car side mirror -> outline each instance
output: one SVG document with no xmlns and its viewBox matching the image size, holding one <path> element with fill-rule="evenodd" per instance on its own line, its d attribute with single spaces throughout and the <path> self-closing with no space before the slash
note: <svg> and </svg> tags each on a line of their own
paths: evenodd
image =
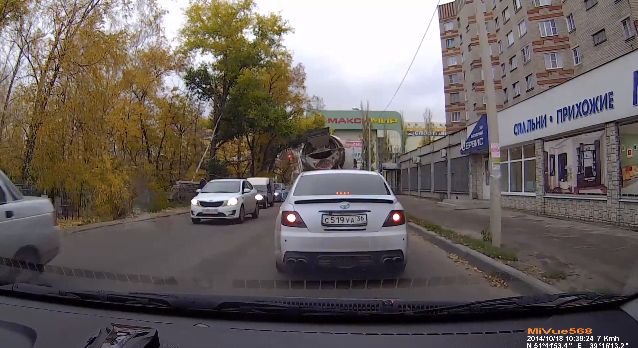
<svg viewBox="0 0 638 348">
<path fill-rule="evenodd" d="M 201 189 L 196 189 L 196 193 L 200 193 L 201 191 Z"/>
<path fill-rule="evenodd" d="M 244 194 L 247 194 L 251 192 L 251 190 L 247 188 L 246 187 L 243 191 Z"/>
</svg>

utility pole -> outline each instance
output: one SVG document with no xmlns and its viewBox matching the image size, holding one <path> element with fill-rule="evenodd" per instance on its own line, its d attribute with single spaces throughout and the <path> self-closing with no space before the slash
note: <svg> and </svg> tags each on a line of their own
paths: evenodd
<svg viewBox="0 0 638 348">
<path fill-rule="evenodd" d="M 478 34 L 482 66 L 483 71 L 485 92 L 487 97 L 487 108 L 490 161 L 490 231 L 492 238 L 492 245 L 500 248 L 501 242 L 501 200 L 500 179 L 501 175 L 500 166 L 500 149 L 498 129 L 498 124 L 494 83 L 495 76 L 493 76 L 490 49 L 483 9 L 484 2 L 480 1 L 474 1 L 475 5 L 475 10 L 476 24 L 478 28 Z"/>
</svg>

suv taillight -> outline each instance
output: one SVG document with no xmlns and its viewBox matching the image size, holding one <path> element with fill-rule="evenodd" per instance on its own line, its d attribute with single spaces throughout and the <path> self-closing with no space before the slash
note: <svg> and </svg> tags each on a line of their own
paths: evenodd
<svg viewBox="0 0 638 348">
<path fill-rule="evenodd" d="M 291 211 L 283 211 L 281 217 L 281 225 L 289 227 L 306 228 L 306 225 L 297 212 Z"/>
<path fill-rule="evenodd" d="M 383 227 L 387 227 L 398 226 L 402 225 L 406 223 L 405 215 L 403 210 L 392 210 L 389 214 L 385 221 L 383 225 Z"/>
</svg>

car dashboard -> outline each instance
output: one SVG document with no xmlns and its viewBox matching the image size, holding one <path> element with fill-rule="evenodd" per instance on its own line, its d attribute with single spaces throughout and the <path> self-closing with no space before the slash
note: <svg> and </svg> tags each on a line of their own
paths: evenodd
<svg viewBox="0 0 638 348">
<path fill-rule="evenodd" d="M 154 347 L 173 348 L 196 347 L 302 347 L 306 348 L 345 347 L 387 347 L 391 346 L 412 347 L 573 347 L 602 348 L 638 346 L 638 303 L 634 300 L 621 308 L 556 315 L 548 315 L 525 318 L 498 320 L 491 318 L 479 321 L 457 321 L 414 323 L 354 323 L 303 323 L 224 320 L 200 317 L 184 317 L 81 307 L 9 297 L 0 297 L 0 346 L 14 348 L 49 347 L 122 347 L 149 348 Z M 105 342 L 119 341 L 121 345 L 101 345 Z M 573 334 L 557 332 L 571 329 Z M 127 331 L 131 339 L 126 343 Z"/>
</svg>

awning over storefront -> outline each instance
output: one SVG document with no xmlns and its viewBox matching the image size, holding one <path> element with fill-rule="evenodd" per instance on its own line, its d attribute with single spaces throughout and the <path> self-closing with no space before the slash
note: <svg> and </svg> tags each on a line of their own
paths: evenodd
<svg viewBox="0 0 638 348">
<path fill-rule="evenodd" d="M 483 153 L 487 152 L 489 148 L 488 139 L 488 128 L 487 115 L 483 114 L 477 122 L 467 127 L 467 138 L 462 141 L 461 148 L 461 154 L 466 155 L 476 153 Z"/>
</svg>

